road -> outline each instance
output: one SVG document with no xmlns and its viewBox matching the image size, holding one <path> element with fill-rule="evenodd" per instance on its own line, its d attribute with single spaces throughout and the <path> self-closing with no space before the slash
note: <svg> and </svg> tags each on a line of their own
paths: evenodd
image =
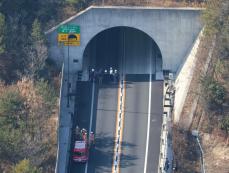
<svg viewBox="0 0 229 173">
<path fill-rule="evenodd" d="M 125 101 L 124 124 L 120 163 L 120 172 L 125 173 L 136 173 L 143 172 L 146 165 L 146 173 L 157 172 L 159 159 L 160 139 L 162 116 L 163 111 L 162 107 L 163 89 L 163 81 L 153 81 L 151 84 L 151 103 L 149 106 L 149 96 L 150 90 L 149 75 L 126 75 L 126 96 Z M 92 148 L 90 154 L 88 164 L 77 164 L 70 161 L 69 173 L 110 173 L 112 168 L 114 149 L 114 142 L 118 97 L 118 85 L 110 83 L 101 85 L 95 84 L 94 88 L 93 117 L 91 127 L 93 132 L 95 130 L 96 138 L 96 143 L 95 148 Z M 74 127 L 77 123 L 82 128 L 90 129 L 90 122 L 92 103 L 92 82 L 78 82 L 77 86 L 78 94 L 78 103 L 76 103 L 76 113 L 74 119 Z M 149 136 L 147 141 L 147 134 L 149 131 Z M 149 127 L 148 124 L 148 120 L 150 119 Z M 148 148 L 146 147 L 148 142 Z"/>
<path fill-rule="evenodd" d="M 92 129 L 95 133 L 95 139 L 96 143 L 95 148 L 91 148 L 88 165 L 84 164 L 79 164 L 72 162 L 71 158 L 69 169 L 69 173 L 102 173 L 100 172 L 106 173 L 110 173 L 112 167 L 113 155 L 114 137 L 116 116 L 117 106 L 118 84 L 105 84 L 98 86 L 98 84 L 95 84 L 94 106 L 92 124 Z M 90 117 L 92 102 L 91 103 L 92 87 L 92 82 L 78 82 L 78 86 L 77 90 L 80 91 L 78 95 L 78 102 L 76 105 L 76 110 L 77 110 L 75 119 L 74 126 L 79 125 L 80 128 L 85 128 L 88 130 L 90 127 Z M 74 139 L 72 139 L 72 149 L 73 145 Z"/>
<path fill-rule="evenodd" d="M 151 92 L 151 105 L 149 103 L 149 75 L 128 75 L 126 78 L 126 90 L 125 113 L 124 133 L 123 137 L 122 152 L 120 168 L 121 173 L 136 173 L 143 172 L 145 166 L 146 166 L 146 173 L 153 173 L 157 172 L 159 159 L 160 139 L 160 133 L 162 121 L 162 114 L 163 85 L 163 81 L 152 81 Z M 147 127 L 149 116 L 150 115 L 149 141 L 148 153 L 148 157 L 146 159 L 146 144 L 148 125 Z M 152 107 L 149 115 L 148 108 L 150 106 Z M 145 159 L 147 160 L 147 164 L 145 165 Z"/>
<path fill-rule="evenodd" d="M 149 81 L 140 81 L 140 75 L 139 79 L 135 76 L 126 76 L 126 90 L 125 109 L 124 131 L 123 136 L 122 151 L 120 167 L 120 171 L 123 173 L 129 173 L 129 172 L 133 173 L 142 172 L 144 169 L 144 160 L 146 143 L 147 127 L 147 123 L 148 97 L 149 97 L 148 93 Z"/>
</svg>

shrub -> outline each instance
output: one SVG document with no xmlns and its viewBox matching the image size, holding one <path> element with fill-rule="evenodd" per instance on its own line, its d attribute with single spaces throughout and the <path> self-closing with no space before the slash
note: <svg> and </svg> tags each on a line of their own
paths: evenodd
<svg viewBox="0 0 229 173">
<path fill-rule="evenodd" d="M 213 79 L 213 77 L 211 77 L 207 76 L 202 79 L 203 92 L 203 96 L 206 100 L 208 104 L 210 107 L 217 106 L 222 106 L 223 102 L 224 103 L 226 95 L 226 91 L 222 84 Z"/>
<path fill-rule="evenodd" d="M 19 93 L 18 90 L 9 88 L 10 89 L 6 89 L 6 91 L 0 95 L 0 118 L 4 121 L 0 123 L 2 124 L 0 125 L 10 125 L 15 128 L 19 125 L 19 122 L 22 117 L 21 116 L 21 112 L 24 106 L 24 100 Z M 4 124 L 1 123 L 6 123 Z"/>
<path fill-rule="evenodd" d="M 52 108 L 56 105 L 57 97 L 57 93 L 53 87 L 46 81 L 45 81 L 42 79 L 40 79 L 40 80 L 36 82 L 36 87 L 35 85 L 37 93 L 42 97 L 45 103 L 49 108 L 50 109 L 54 109 Z"/>
<path fill-rule="evenodd" d="M 12 173 L 41 173 L 41 171 L 32 165 L 29 160 L 24 159 L 24 160 L 21 161 L 12 168 Z"/>
<path fill-rule="evenodd" d="M 223 103 L 225 99 L 225 89 L 220 83 L 214 82 L 210 84 L 208 88 L 209 88 L 209 94 L 211 101 L 212 102 L 213 102 L 220 105 L 223 104 Z"/>
<path fill-rule="evenodd" d="M 23 119 L 24 100 L 19 93 L 15 88 L 5 88 L 4 92 L 0 93 L 0 158 L 3 159 L 8 159 L 12 161 L 13 162 L 18 160 L 16 159 L 20 158 L 20 156 L 19 152 L 22 141 L 22 130 L 24 127 L 25 122 Z"/>
</svg>

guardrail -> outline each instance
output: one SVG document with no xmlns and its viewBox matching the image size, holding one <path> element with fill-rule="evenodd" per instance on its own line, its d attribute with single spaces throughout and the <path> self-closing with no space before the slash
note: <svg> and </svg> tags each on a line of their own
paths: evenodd
<svg viewBox="0 0 229 173">
<path fill-rule="evenodd" d="M 170 144 L 169 138 L 172 128 L 171 130 L 171 126 L 173 103 L 173 98 L 174 94 L 172 81 L 169 81 L 167 87 L 165 84 L 163 97 L 164 105 L 164 109 L 162 125 L 161 134 L 160 154 L 159 159 L 159 166 L 158 173 L 167 173 L 171 172 L 172 168 L 172 167 L 168 165 L 171 165 L 173 158 L 172 154 L 173 154 L 172 148 L 169 148 Z M 168 104 L 164 103 L 167 101 L 168 103 L 168 100 L 170 104 L 166 103 Z"/>
<path fill-rule="evenodd" d="M 201 173 L 205 173 L 205 171 L 206 173 L 205 168 L 204 153 L 199 139 L 199 132 L 196 130 L 192 130 L 192 135 L 195 137 L 199 147 L 200 151 L 200 155 L 201 159 L 200 158 L 201 166 Z"/>
</svg>

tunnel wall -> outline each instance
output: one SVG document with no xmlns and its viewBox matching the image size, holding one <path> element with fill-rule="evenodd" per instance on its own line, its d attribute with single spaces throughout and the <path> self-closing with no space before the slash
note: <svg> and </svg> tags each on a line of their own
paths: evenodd
<svg viewBox="0 0 229 173">
<path fill-rule="evenodd" d="M 163 64 L 162 66 L 164 70 L 171 70 L 172 72 L 176 72 L 180 65 L 184 60 L 190 51 L 192 46 L 202 27 L 200 20 L 201 9 L 195 9 L 155 8 L 145 8 L 111 7 L 91 7 L 81 13 L 76 15 L 61 24 L 70 23 L 79 25 L 81 29 L 81 45 L 77 47 L 70 47 L 70 61 L 71 63 L 70 72 L 73 72 L 82 68 L 83 56 L 84 49 L 93 37 L 102 31 L 113 27 L 124 26 L 135 28 L 144 32 L 152 38 L 157 44 L 162 54 Z M 66 60 L 68 49 L 67 47 L 59 47 L 57 43 L 57 30 L 58 26 L 57 26 L 46 32 L 48 38 L 50 47 L 49 52 L 51 58 L 55 60 L 60 65 L 64 59 Z M 79 61 L 73 64 L 73 59 L 77 59 Z"/>
</svg>

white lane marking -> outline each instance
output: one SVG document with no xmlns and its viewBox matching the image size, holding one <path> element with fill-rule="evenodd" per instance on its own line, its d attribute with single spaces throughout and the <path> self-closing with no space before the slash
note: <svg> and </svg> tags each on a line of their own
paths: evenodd
<svg viewBox="0 0 229 173">
<path fill-rule="evenodd" d="M 152 90 L 151 92 L 152 84 L 152 76 L 150 73 L 149 84 L 149 93 L 148 108 L 148 116 L 147 131 L 147 135 L 146 144 L 145 159 L 144 169 L 144 173 L 146 173 L 147 169 L 147 162 L 148 156 L 149 140 L 150 126 L 151 110 L 151 94 Z"/>
<path fill-rule="evenodd" d="M 92 121 L 93 117 L 94 103 L 94 97 L 95 93 L 94 95 L 95 91 L 95 84 L 93 81 L 92 88 L 92 93 L 91 97 L 92 99 L 91 103 L 90 118 L 89 133 L 88 133 L 89 135 L 92 129 Z M 85 173 L 87 173 L 88 169 L 88 162 L 86 162 L 85 171 Z M 89 142 L 90 144 L 90 141 Z"/>
</svg>

